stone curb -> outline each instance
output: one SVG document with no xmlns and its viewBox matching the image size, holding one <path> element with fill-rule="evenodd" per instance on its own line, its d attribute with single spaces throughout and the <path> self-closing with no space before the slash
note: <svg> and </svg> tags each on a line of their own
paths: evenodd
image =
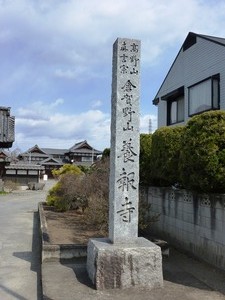
<svg viewBox="0 0 225 300">
<path fill-rule="evenodd" d="M 50 239 L 50 237 L 48 233 L 47 223 L 44 212 L 44 207 L 45 202 L 40 202 L 38 205 L 39 216 L 40 220 L 41 242 L 42 248 L 42 262 L 46 260 L 59 259 L 69 259 L 73 258 L 86 257 L 87 255 L 87 245 L 75 244 L 51 244 Z M 147 237 L 148 239 L 160 247 L 162 251 L 162 255 L 168 257 L 169 255 L 169 246 L 167 242 L 160 240 Z"/>
<path fill-rule="evenodd" d="M 45 202 L 39 202 L 38 207 L 39 216 L 40 220 L 41 245 L 42 249 L 42 262 L 47 260 L 60 259 L 69 259 L 82 257 L 86 257 L 87 255 L 87 247 L 86 245 L 74 244 L 51 244 L 50 237 L 48 231 L 47 223 L 46 218 L 44 212 L 44 207 L 43 207 Z"/>
</svg>

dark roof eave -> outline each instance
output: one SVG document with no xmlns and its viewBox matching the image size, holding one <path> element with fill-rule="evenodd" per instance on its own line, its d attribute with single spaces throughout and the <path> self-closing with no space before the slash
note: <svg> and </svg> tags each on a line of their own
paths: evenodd
<svg viewBox="0 0 225 300">
<path fill-rule="evenodd" d="M 62 163 L 58 163 L 54 162 L 56 163 L 52 162 L 44 162 L 46 163 L 41 163 L 42 166 L 61 166 L 64 164 Z"/>
<path fill-rule="evenodd" d="M 44 170 L 44 167 L 39 165 L 25 164 L 12 164 L 4 167 L 7 169 L 16 169 L 31 170 Z"/>
<path fill-rule="evenodd" d="M 159 98 L 155 98 L 152 102 L 153 105 L 157 106 L 159 103 Z"/>
<path fill-rule="evenodd" d="M 155 99 L 159 98 L 158 97 L 158 95 L 161 89 L 169 74 L 177 59 L 180 53 L 181 52 L 186 41 L 190 36 L 194 36 L 199 37 L 212 42 L 218 44 L 225 47 L 225 39 L 215 37 L 211 36 L 204 35 L 200 34 L 197 34 L 193 32 L 189 32 L 184 41 L 179 51 L 174 60 L 165 77 L 156 94 Z M 221 42 L 219 42 L 223 40 L 224 43 Z M 216 40 L 217 39 L 219 40 Z"/>
</svg>

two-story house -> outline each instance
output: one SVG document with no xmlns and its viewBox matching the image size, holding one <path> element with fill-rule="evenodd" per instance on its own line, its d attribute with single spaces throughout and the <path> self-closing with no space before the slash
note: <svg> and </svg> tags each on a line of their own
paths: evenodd
<svg viewBox="0 0 225 300">
<path fill-rule="evenodd" d="M 164 80 L 152 103 L 158 106 L 158 128 L 178 124 L 184 124 L 192 116 L 210 110 L 225 109 L 225 38 L 203 35 L 190 32 L 187 36 Z"/>
</svg>

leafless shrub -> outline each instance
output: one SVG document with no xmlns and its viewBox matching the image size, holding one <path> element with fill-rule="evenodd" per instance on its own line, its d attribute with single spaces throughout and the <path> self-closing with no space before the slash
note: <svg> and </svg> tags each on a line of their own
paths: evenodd
<svg viewBox="0 0 225 300">
<path fill-rule="evenodd" d="M 106 160 L 99 161 L 94 165 L 89 173 L 85 176 L 83 188 L 85 190 L 86 196 L 88 200 L 88 205 L 84 212 L 84 219 L 87 224 L 91 224 L 95 227 L 97 227 L 99 231 L 103 234 L 107 235 L 108 221 L 108 207 L 109 183 L 108 185 L 109 177 L 109 159 L 104 159 Z"/>
<path fill-rule="evenodd" d="M 4 191 L 11 192 L 18 189 L 18 183 L 15 182 L 10 180 L 6 180 L 5 182 L 4 180 Z"/>
<path fill-rule="evenodd" d="M 78 209 L 82 209 L 85 224 L 92 225 L 99 230 L 102 235 L 107 235 L 108 227 L 109 193 L 109 158 L 105 158 L 104 160 L 99 161 L 92 167 L 88 173 L 82 175 L 78 175 L 69 173 L 63 175 L 55 186 L 53 187 L 48 196 L 47 201 L 50 205 L 55 205 L 59 210 Z M 158 216 L 150 214 L 151 205 L 145 201 L 141 190 L 140 194 L 139 213 L 139 227 L 141 230 L 148 229 L 152 223 L 157 220 Z"/>
</svg>

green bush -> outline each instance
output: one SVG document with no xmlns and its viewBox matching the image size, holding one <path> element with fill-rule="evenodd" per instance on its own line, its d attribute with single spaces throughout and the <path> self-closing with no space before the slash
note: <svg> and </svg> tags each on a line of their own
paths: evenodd
<svg viewBox="0 0 225 300">
<path fill-rule="evenodd" d="M 140 171 L 139 169 L 140 177 L 140 184 L 143 185 L 150 185 L 152 181 L 151 174 L 151 170 L 150 166 L 151 160 L 151 150 L 152 138 L 152 134 L 141 134 L 140 137 L 140 156 L 139 161 L 140 161 L 139 165 Z"/>
<path fill-rule="evenodd" d="M 168 186 L 179 183 L 180 179 L 178 171 L 179 167 L 179 159 L 181 148 L 181 143 L 184 127 L 182 126 L 177 126 L 175 127 L 163 127 L 155 131 L 152 136 L 151 162 L 150 166 L 152 179 L 153 184 L 157 186 Z"/>
<path fill-rule="evenodd" d="M 102 159 L 104 159 L 110 157 L 110 148 L 105 148 L 102 153 Z"/>
<path fill-rule="evenodd" d="M 55 204 L 58 200 L 60 196 L 60 192 L 59 192 L 61 189 L 61 184 L 62 183 L 58 182 L 48 191 L 48 194 L 46 200 L 47 205 L 51 206 L 55 206 Z"/>
<path fill-rule="evenodd" d="M 52 172 L 53 176 L 57 178 L 67 173 L 78 175 L 82 174 L 82 173 L 81 169 L 77 166 L 72 164 L 66 164 L 64 165 L 58 169 L 53 169 Z"/>
<path fill-rule="evenodd" d="M 190 119 L 185 128 L 183 136 L 182 147 L 182 151 L 180 159 L 180 170 L 182 182 L 186 188 L 201 192 L 225 192 L 225 111 L 211 111 L 209 112 L 205 112 Z"/>
<path fill-rule="evenodd" d="M 81 192 L 82 187 L 81 183 L 83 183 L 82 178 L 82 176 L 79 176 L 75 174 L 69 173 L 67 173 L 60 177 L 59 182 L 58 182 L 50 189 L 48 194 L 46 200 L 47 205 L 54 206 L 55 206 L 57 210 L 61 211 L 65 211 L 71 209 L 76 209 L 80 208 L 84 210 L 87 205 L 87 199 L 85 193 L 86 192 Z"/>
</svg>

